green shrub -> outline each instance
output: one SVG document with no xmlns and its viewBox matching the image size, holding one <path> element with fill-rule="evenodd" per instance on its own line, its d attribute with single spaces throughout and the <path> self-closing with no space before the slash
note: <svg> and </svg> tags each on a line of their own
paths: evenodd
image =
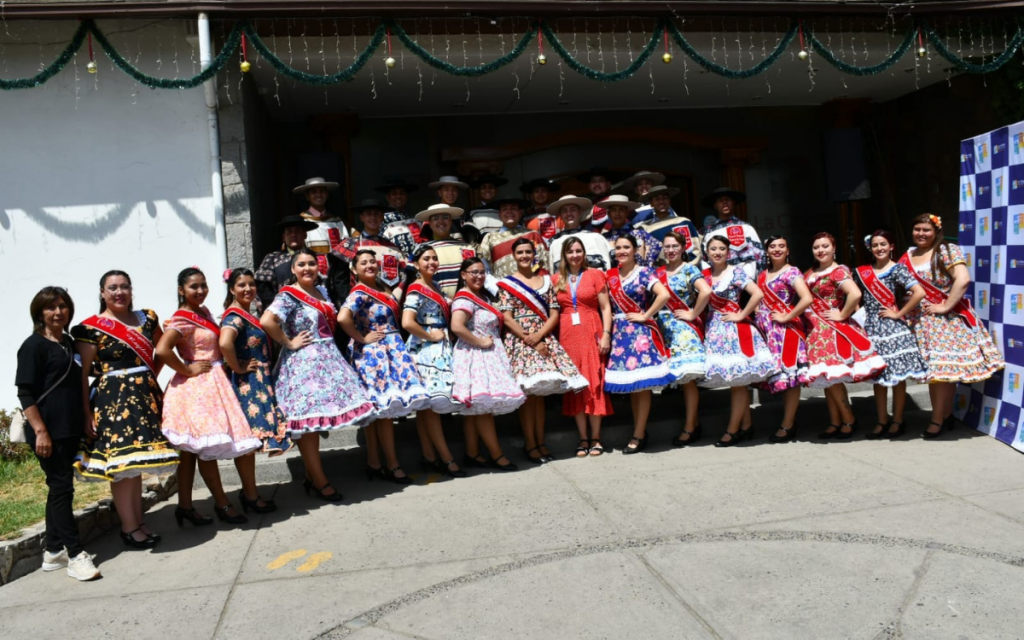
<svg viewBox="0 0 1024 640">
<path fill-rule="evenodd" d="M 5 410 L 0 410 L 0 459 L 7 460 L 23 460 L 32 457 L 32 450 L 27 444 L 21 443 L 12 443 L 10 440 L 10 426 L 14 414 Z"/>
</svg>

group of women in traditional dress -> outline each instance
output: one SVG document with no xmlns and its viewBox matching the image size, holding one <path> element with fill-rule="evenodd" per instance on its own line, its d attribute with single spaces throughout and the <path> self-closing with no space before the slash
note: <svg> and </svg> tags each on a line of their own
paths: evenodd
<svg viewBox="0 0 1024 640">
<path fill-rule="evenodd" d="M 742 266 L 729 264 L 730 239 L 717 235 L 706 240 L 707 270 L 685 262 L 686 237 L 670 232 L 663 241 L 663 265 L 655 269 L 637 264 L 637 239 L 625 234 L 614 242 L 615 269 L 590 269 L 582 240 L 572 236 L 562 243 L 557 272 L 547 275 L 535 269 L 538 248 L 526 237 L 511 244 L 516 271 L 495 282 L 481 258 L 471 257 L 461 264 L 457 293 L 450 300 L 434 281 L 439 265 L 436 251 L 425 243 L 411 256 L 418 276 L 402 291 L 381 286 L 374 252 L 358 250 L 352 264 L 357 281 L 338 310 L 318 284 L 317 255 L 302 248 L 291 257 L 291 279 L 259 318 L 251 314 L 257 286 L 249 269 L 232 269 L 227 279 L 229 293 L 219 322 L 204 304 L 210 288 L 198 267 L 185 268 L 177 278 L 178 308 L 162 326 L 153 310 L 134 310 L 131 278 L 121 270 L 105 273 L 100 282 L 100 312 L 70 330 L 80 357 L 86 415 L 85 438 L 73 465 L 81 478 L 110 481 L 128 547 L 149 548 L 160 540 L 143 520 L 140 477 L 177 469 L 179 492 L 175 517 L 179 525 L 213 523 L 193 506 L 191 489 L 197 467 L 212 494 L 217 518 L 228 523 L 244 523 L 247 511 L 266 513 L 277 507 L 258 493 L 253 453 L 279 455 L 297 443 L 305 468 L 304 492 L 333 503 L 343 499 L 324 474 L 319 451 L 321 435 L 337 429 L 365 429 L 367 476 L 404 484 L 412 481 L 396 457 L 394 419 L 415 413 L 425 469 L 463 478 L 467 468 L 517 469 L 499 444 L 493 416 L 519 411 L 527 460 L 538 465 L 554 457 L 545 442 L 544 396 L 563 394 L 562 412 L 575 420 L 579 435 L 576 457 L 598 457 L 608 450 L 601 437 L 601 418 L 612 414 L 611 394 L 629 394 L 634 430 L 622 453 L 635 454 L 647 446 L 646 428 L 654 389 L 680 386 L 686 409 L 681 432 L 672 445 L 685 447 L 701 438 L 698 387 L 731 389 L 730 419 L 716 446 L 732 446 L 752 437 L 750 386 L 782 396 L 783 417 L 771 441 L 793 441 L 801 387 L 824 388 L 830 419 L 820 439 L 850 439 L 856 424 L 844 383 L 873 381 L 879 419 L 867 438 L 896 438 L 903 434 L 907 379 L 931 382 L 932 418 L 923 435 L 931 439 L 950 426 L 955 383 L 983 381 L 1004 366 L 1002 356 L 964 298 L 970 277 L 960 248 L 941 239 L 941 219 L 924 214 L 913 221 L 914 247 L 894 262 L 894 238 L 882 229 L 869 236 L 872 262 L 853 271 L 836 263 L 836 242 L 827 232 L 816 235 L 811 248 L 817 266 L 803 273 L 790 264 L 787 239 L 775 235 L 766 241 L 767 264 L 754 280 Z M 440 416 L 455 413 L 462 415 L 466 453 L 458 462 L 446 441 Z M 242 482 L 237 511 L 221 486 L 217 460 L 233 459 Z M 348 355 L 341 353 L 335 340 L 337 324 L 351 339 Z M 176 372 L 165 391 L 156 382 L 162 365 Z M 894 394 L 892 416 L 888 409 L 888 389 Z"/>
</svg>

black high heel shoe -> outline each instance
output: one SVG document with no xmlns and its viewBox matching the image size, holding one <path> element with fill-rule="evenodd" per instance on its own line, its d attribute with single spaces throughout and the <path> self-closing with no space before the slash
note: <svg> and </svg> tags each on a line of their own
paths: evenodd
<svg viewBox="0 0 1024 640">
<path fill-rule="evenodd" d="M 855 427 L 855 421 L 850 423 L 843 423 L 839 430 L 834 433 L 833 438 L 837 440 L 847 440 L 851 439 L 854 433 Z M 843 429 L 849 427 L 849 431 L 843 431 Z"/>
<path fill-rule="evenodd" d="M 933 432 L 926 429 L 922 434 L 922 438 L 927 439 L 933 439 L 937 438 L 941 435 L 944 430 L 944 424 L 933 421 L 929 423 L 929 427 L 933 425 L 940 427 L 938 430 Z"/>
<path fill-rule="evenodd" d="M 874 430 L 865 435 L 865 439 L 870 440 L 877 440 L 885 437 L 891 422 L 883 423 L 877 421 L 876 426 L 877 430 Z"/>
<path fill-rule="evenodd" d="M 443 467 L 443 471 L 448 477 L 457 478 L 464 478 L 468 476 L 467 472 L 460 468 L 453 469 L 452 466 L 457 466 L 454 460 L 451 460 L 446 462 L 442 462 Z"/>
<path fill-rule="evenodd" d="M 388 480 L 389 478 L 386 470 L 382 467 L 372 467 L 367 465 L 365 469 L 365 473 L 368 481 L 373 481 L 375 477 L 377 477 L 383 480 Z"/>
<path fill-rule="evenodd" d="M 823 440 L 834 438 L 839 431 L 839 425 L 829 424 L 826 430 L 818 433 L 817 435 L 818 439 Z"/>
<path fill-rule="evenodd" d="M 325 494 L 324 491 L 328 488 L 332 488 L 329 483 L 325 483 L 322 487 L 318 488 L 314 487 L 311 481 L 307 479 L 308 480 L 304 480 L 303 487 L 307 496 L 314 495 L 327 502 L 339 502 L 343 500 L 343 495 L 335 490 L 335 492 L 331 494 Z"/>
<path fill-rule="evenodd" d="M 524 446 L 523 452 L 526 456 L 528 461 L 533 464 L 541 464 L 545 462 L 544 456 L 540 453 L 539 446 L 531 449 L 526 449 Z M 530 455 L 530 454 L 536 451 L 538 454 L 537 458 Z"/>
<path fill-rule="evenodd" d="M 790 442 L 795 440 L 797 427 L 794 425 L 788 428 L 779 426 L 779 430 L 783 432 L 783 436 L 779 436 L 773 433 L 769 438 L 770 443 L 783 443 Z"/>
<path fill-rule="evenodd" d="M 518 466 L 512 462 L 510 459 L 503 455 L 502 455 L 492 461 L 491 466 L 499 471 L 508 472 L 514 471 L 518 470 Z M 500 464 L 498 460 L 504 459 L 508 461 L 506 464 Z"/>
<path fill-rule="evenodd" d="M 220 507 L 215 507 L 215 513 L 218 519 L 219 520 L 228 524 L 243 524 L 248 522 L 248 518 L 244 515 L 231 516 L 228 512 L 231 508 L 230 503 Z"/>
<path fill-rule="evenodd" d="M 250 509 L 259 514 L 270 513 L 276 511 L 276 504 L 271 500 L 264 500 L 258 496 L 256 500 L 250 500 L 245 496 L 243 491 L 240 491 L 238 497 L 244 513 L 248 513 Z M 263 507 L 259 505 L 261 499 L 264 503 Z"/>
<path fill-rule="evenodd" d="M 490 467 L 491 461 L 487 459 L 479 454 L 475 457 L 464 455 L 462 467 L 466 468 L 478 468 L 482 469 Z"/>
<path fill-rule="evenodd" d="M 899 438 L 904 435 L 905 429 L 905 422 L 892 422 L 889 427 L 895 426 L 897 427 L 896 431 L 890 431 L 886 434 L 889 440 L 894 440 Z"/>
<path fill-rule="evenodd" d="M 131 548 L 142 549 L 152 549 L 157 543 L 157 541 L 147 535 L 145 538 L 141 541 L 134 538 L 133 533 L 138 532 L 145 534 L 140 528 L 138 528 L 130 532 L 121 531 L 120 534 L 122 540 L 125 545 Z"/>
<path fill-rule="evenodd" d="M 688 431 L 684 430 L 682 434 L 678 438 L 674 438 L 671 442 L 672 446 L 677 448 L 684 447 L 697 441 L 702 436 L 702 427 L 699 423 L 692 431 Z"/>
<path fill-rule="evenodd" d="M 542 458 L 542 462 L 551 462 L 555 460 L 555 458 L 548 448 L 546 443 L 541 442 L 537 447 L 540 451 Z M 548 449 L 547 453 L 543 452 Z"/>
<path fill-rule="evenodd" d="M 642 438 L 632 437 L 625 447 L 621 450 L 624 455 L 630 455 L 638 453 L 646 449 L 646 437 Z M 629 445 L 635 441 L 637 446 L 631 447 Z"/>
<path fill-rule="evenodd" d="M 174 517 L 179 527 L 183 527 L 184 521 L 188 521 L 195 526 L 204 526 L 213 524 L 213 519 L 208 517 L 199 516 L 194 508 L 188 509 L 187 510 L 180 507 L 175 507 Z"/>
<path fill-rule="evenodd" d="M 443 467 L 439 458 L 432 460 L 427 459 L 425 456 L 421 456 L 420 463 L 422 469 L 424 473 L 430 473 L 433 471 L 438 471 L 443 472 Z"/>
<path fill-rule="evenodd" d="M 721 439 L 715 442 L 714 447 L 723 448 L 734 446 L 740 443 L 748 437 L 747 431 L 748 432 L 752 431 L 752 428 L 750 429 L 740 430 L 735 433 L 726 432 Z M 726 436 L 730 439 L 725 440 Z"/>
<path fill-rule="evenodd" d="M 399 465 L 394 468 L 387 470 L 387 479 L 396 484 L 403 485 L 407 485 L 413 482 L 412 478 L 407 475 L 397 476 L 396 472 L 400 471 L 404 472 Z"/>
<path fill-rule="evenodd" d="M 152 540 L 156 543 L 160 542 L 162 538 L 161 535 L 151 531 L 147 533 L 144 529 L 142 533 L 146 533 L 147 537 Z M 148 530 L 148 525 L 142 521 L 139 526 L 140 529 L 147 528 Z"/>
</svg>

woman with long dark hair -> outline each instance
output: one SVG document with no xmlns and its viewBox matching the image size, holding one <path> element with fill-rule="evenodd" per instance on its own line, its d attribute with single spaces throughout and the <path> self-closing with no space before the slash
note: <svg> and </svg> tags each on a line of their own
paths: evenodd
<svg viewBox="0 0 1024 640">
<path fill-rule="evenodd" d="M 76 458 L 75 467 L 78 474 L 87 481 L 110 481 L 112 495 L 121 523 L 121 538 L 125 545 L 134 548 L 151 548 L 161 540 L 144 522 L 142 503 L 142 474 L 164 475 L 177 467 L 179 456 L 160 431 L 163 394 L 156 379 L 161 367 L 156 357 L 155 345 L 163 335 L 157 315 L 149 309 L 133 310 L 133 286 L 129 274 L 113 269 L 102 276 L 100 282 L 100 312 L 74 327 L 71 332 L 82 362 L 83 403 L 86 411 L 85 440 Z M 95 377 L 90 394 L 89 376 Z"/>
<path fill-rule="evenodd" d="M 329 483 L 323 470 L 319 447 L 320 433 L 355 427 L 373 418 L 374 405 L 351 366 L 347 363 L 335 344 L 334 335 L 337 319 L 337 313 L 324 288 L 318 285 L 319 274 L 316 254 L 302 247 L 293 254 L 290 266 L 294 283 L 284 286 L 259 320 L 268 336 L 282 346 L 277 375 L 274 382 L 278 403 L 286 418 L 289 437 L 297 441 L 306 469 L 304 491 L 329 502 L 339 502 L 343 497 Z"/>
<path fill-rule="evenodd" d="M 90 555 L 84 551 L 73 512 L 74 484 L 73 464 L 83 433 L 86 415 L 83 400 L 82 371 L 76 360 L 73 341 L 65 331 L 74 317 L 74 303 L 66 290 L 60 287 L 48 286 L 40 290 L 29 303 L 34 332 L 18 349 L 15 382 L 25 419 L 26 442 L 33 450 L 45 475 L 48 489 L 45 512 L 45 543 L 42 568 L 45 572 L 66 568 L 69 577 L 84 581 L 101 577 Z"/>
<path fill-rule="evenodd" d="M 209 291 L 205 275 L 196 267 L 188 267 L 178 274 L 178 310 L 165 322 L 164 331 L 156 350 L 159 361 L 177 372 L 166 388 L 162 427 L 163 434 L 180 452 L 178 471 L 178 506 L 174 511 L 179 527 L 187 520 L 194 525 L 211 525 L 212 520 L 198 514 L 192 503 L 192 489 L 197 466 L 214 499 L 217 518 L 230 524 L 242 524 L 248 519 L 236 511 L 224 492 L 217 460 L 249 457 L 238 467 L 244 485 L 255 493 L 255 468 L 252 453 L 263 445 L 250 428 L 232 387 L 223 371 L 223 361 L 219 346 L 220 330 L 204 303 Z"/>
<path fill-rule="evenodd" d="M 867 439 L 897 438 L 905 432 L 903 416 L 906 403 L 906 379 L 923 379 L 927 378 L 927 366 L 918 347 L 916 339 L 905 318 L 916 309 L 924 296 L 923 288 L 905 266 L 893 261 L 894 238 L 888 231 L 879 229 L 869 236 L 868 247 L 873 257 L 872 263 L 858 268 L 853 275 L 863 293 L 862 306 L 865 311 L 864 329 L 886 364 L 886 369 L 874 380 L 874 391 L 878 420 L 873 430 L 866 435 Z M 893 390 L 893 409 L 891 422 L 888 413 L 888 388 Z"/>
<path fill-rule="evenodd" d="M 964 296 L 970 284 L 970 276 L 962 250 L 958 245 L 946 242 L 942 236 L 942 220 L 936 215 L 922 214 L 913 219 L 912 236 L 914 245 L 900 260 L 918 280 L 925 294 L 920 311 L 913 323 L 914 333 L 928 367 L 929 390 L 932 406 L 931 422 L 922 436 L 934 439 L 944 430 L 953 426 L 952 410 L 956 382 L 971 384 L 986 380 L 1005 367 L 1005 362 L 985 327 L 978 318 Z"/>
</svg>

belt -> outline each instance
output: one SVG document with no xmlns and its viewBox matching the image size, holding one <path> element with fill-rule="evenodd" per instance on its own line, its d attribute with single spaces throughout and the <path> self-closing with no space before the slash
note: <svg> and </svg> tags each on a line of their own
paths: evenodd
<svg viewBox="0 0 1024 640">
<path fill-rule="evenodd" d="M 150 371 L 149 366 L 140 366 L 132 368 L 123 369 L 106 372 L 101 375 L 105 376 L 114 376 L 127 375 L 144 372 Z"/>
<path fill-rule="evenodd" d="M 224 362 L 221 360 L 207 361 L 203 361 L 185 361 L 185 364 L 188 365 L 199 362 L 209 362 L 211 365 L 211 367 L 224 366 Z"/>
<path fill-rule="evenodd" d="M 627 318 L 626 314 L 622 313 L 615 313 L 617 314 L 613 314 L 613 319 L 619 319 L 623 320 L 627 319 Z"/>
</svg>

